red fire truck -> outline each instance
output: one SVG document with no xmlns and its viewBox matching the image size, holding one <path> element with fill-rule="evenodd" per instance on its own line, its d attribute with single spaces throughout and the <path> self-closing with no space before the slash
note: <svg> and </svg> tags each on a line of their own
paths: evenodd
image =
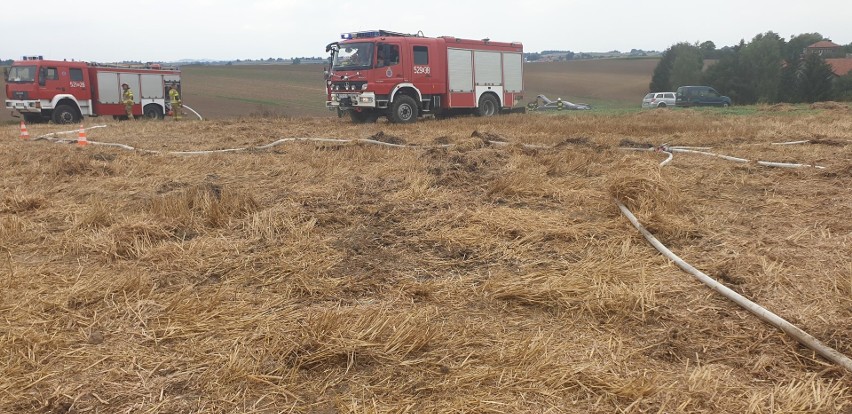
<svg viewBox="0 0 852 414">
<path fill-rule="evenodd" d="M 48 119 L 58 123 L 77 123 L 85 116 L 113 116 L 117 118 L 126 116 L 125 106 L 121 103 L 122 84 L 128 84 L 134 95 L 133 115 L 151 118 L 163 118 L 167 112 L 168 88 L 173 83 L 180 87 L 180 71 L 173 68 L 162 68 L 158 64 L 141 67 L 103 65 L 76 61 L 61 61 L 45 60 L 40 57 L 26 57 L 22 60 L 13 62 L 6 75 L 6 108 L 21 113 L 27 122 L 36 122 Z"/>
<path fill-rule="evenodd" d="M 420 34 L 412 35 L 380 30 L 342 34 L 341 41 L 329 44 L 325 50 L 331 53 L 329 69 L 326 73 L 327 107 L 342 116 L 348 112 L 353 122 L 374 122 L 379 116 L 386 116 L 391 122 L 402 123 L 414 122 L 421 114 L 475 113 L 481 116 L 489 116 L 508 111 L 524 109 L 514 107 L 523 97 L 523 46 L 519 43 L 492 42 L 488 39 L 472 40 L 449 37 L 428 38 Z"/>
</svg>

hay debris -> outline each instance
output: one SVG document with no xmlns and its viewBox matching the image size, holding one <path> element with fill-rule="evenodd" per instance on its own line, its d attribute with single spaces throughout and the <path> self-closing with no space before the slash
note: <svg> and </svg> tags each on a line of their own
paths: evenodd
<svg viewBox="0 0 852 414">
<path fill-rule="evenodd" d="M 259 118 L 177 123 L 116 123 L 97 131 L 97 140 L 168 151 L 261 146 L 271 137 L 349 137 L 380 133 L 401 139 L 412 148 L 291 142 L 266 151 L 185 156 L 128 152 L 115 148 L 82 149 L 40 141 L 19 142 L 16 124 L 1 131 L 0 150 L 0 347 L 4 352 L 0 391 L 0 412 L 726 412 L 847 412 L 852 406 L 849 373 L 842 372 L 709 292 L 655 253 L 619 215 L 612 198 L 624 201 L 655 234 L 682 257 L 848 354 L 852 354 L 849 301 L 852 284 L 849 252 L 850 145 L 770 146 L 781 137 L 805 137 L 844 142 L 852 139 L 848 117 L 800 110 L 789 114 L 725 115 L 699 111 L 663 111 L 602 117 L 590 110 L 565 122 L 562 117 L 518 116 L 432 120 L 406 125 L 357 125 L 325 119 Z M 642 142 L 703 146 L 727 145 L 726 151 L 746 158 L 820 162 L 827 170 L 777 170 L 683 155 L 661 170 L 653 153 L 614 150 L 618 145 L 651 148 Z M 495 137 L 467 135 L 488 128 L 513 145 L 488 145 Z M 526 151 L 522 144 L 560 145 L 558 150 Z M 436 143 L 454 143 L 450 148 L 421 148 Z"/>
</svg>

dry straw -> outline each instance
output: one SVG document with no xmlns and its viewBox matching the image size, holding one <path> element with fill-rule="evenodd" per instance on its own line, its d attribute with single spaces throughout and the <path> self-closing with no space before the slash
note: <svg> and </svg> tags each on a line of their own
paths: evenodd
<svg viewBox="0 0 852 414">
<path fill-rule="evenodd" d="M 813 334 L 842 353 L 852 354 L 851 199 L 852 121 L 844 109 L 815 111 L 765 112 L 745 118 L 702 111 L 657 111 L 626 115 L 575 114 L 429 120 L 412 125 L 356 125 L 330 119 L 237 119 L 184 123 L 126 122 L 88 131 L 91 142 L 113 143 L 160 153 L 96 145 L 81 147 L 42 140 L 21 141 L 17 124 L 6 127 L 0 146 L 0 350 L 0 412 L 538 412 L 838 413 L 852 408 L 849 374 L 696 283 L 647 245 L 620 215 L 610 196 L 621 198 L 661 241 L 695 266 Z M 661 169 L 659 153 L 619 150 L 623 142 L 703 147 L 744 158 L 823 165 L 827 169 L 779 169 L 680 153 Z M 252 148 L 289 138 L 371 139 L 405 148 L 361 142 L 291 142 L 249 151 L 177 156 L 165 152 Z M 35 137 L 63 129 L 44 124 L 28 126 Z M 777 146 L 770 143 L 804 140 L 806 144 Z"/>
</svg>

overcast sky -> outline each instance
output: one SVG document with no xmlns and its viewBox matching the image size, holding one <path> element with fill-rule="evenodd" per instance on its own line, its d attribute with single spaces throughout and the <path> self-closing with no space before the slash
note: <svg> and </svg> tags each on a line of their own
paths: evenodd
<svg viewBox="0 0 852 414">
<path fill-rule="evenodd" d="M 0 44 L 0 59 L 19 59 L 24 55 L 42 55 L 47 59 L 70 59 L 106 62 L 127 60 L 150 61 L 173 61 L 181 59 L 260 59 L 284 57 L 325 56 L 325 45 L 338 39 L 341 32 L 376 29 L 413 33 L 421 31 L 427 36 L 450 36 L 478 39 L 487 37 L 497 41 L 521 41 L 526 52 L 549 50 L 570 50 L 576 52 L 628 51 L 632 49 L 663 50 L 676 43 L 712 41 L 719 47 L 734 45 L 744 38 L 747 42 L 760 33 L 774 31 L 787 40 L 796 34 L 818 32 L 842 45 L 852 42 L 852 0 L 816 0 L 812 1 L 720 0 L 711 1 L 657 0 L 648 1 L 630 0 L 486 0 L 470 1 L 450 0 L 408 1 L 230 0 L 179 0 L 150 2 L 47 0 L 9 5 L 4 1 L 3 40 Z"/>
</svg>

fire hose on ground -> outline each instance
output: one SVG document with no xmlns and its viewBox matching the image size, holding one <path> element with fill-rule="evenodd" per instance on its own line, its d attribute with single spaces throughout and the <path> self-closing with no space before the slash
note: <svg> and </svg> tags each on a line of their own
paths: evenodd
<svg viewBox="0 0 852 414">
<path fill-rule="evenodd" d="M 736 157 L 704 151 L 710 147 L 693 147 L 671 146 L 664 144 L 660 146 L 644 148 L 628 148 L 622 147 L 623 150 L 642 151 L 659 152 L 668 154 L 667 159 L 660 163 L 660 166 L 664 166 L 673 160 L 673 153 L 690 153 L 715 157 L 734 162 L 741 163 L 748 163 L 753 161 L 748 159 Z M 789 168 L 808 168 L 825 169 L 826 167 L 813 164 L 808 164 L 790 163 L 758 160 L 754 161 L 759 165 L 770 167 Z M 771 145 L 791 145 L 794 143 L 774 143 Z M 795 142 L 795 144 L 803 143 L 805 142 Z"/>
<path fill-rule="evenodd" d="M 621 211 L 650 244 L 666 257 L 671 260 L 679 267 L 690 274 L 703 283 L 733 302 L 755 315 L 762 320 L 781 330 L 801 343 L 829 360 L 852 372 L 852 360 L 836 350 L 824 344 L 808 333 L 715 280 L 683 260 L 666 247 L 639 223 L 637 219 L 624 204 L 617 200 L 613 200 Z"/>
<path fill-rule="evenodd" d="M 214 150 L 182 151 L 163 151 L 140 149 L 124 144 L 88 141 L 89 144 L 116 147 L 132 151 L 139 151 L 157 154 L 188 155 L 199 155 L 220 153 L 239 152 L 255 150 L 265 150 L 289 142 L 316 142 L 338 144 L 361 143 L 399 148 L 423 149 L 436 148 L 450 148 L 453 144 L 429 145 L 418 145 L 396 144 L 366 138 L 350 139 L 300 137 L 298 138 L 283 138 L 267 144 L 250 147 L 242 147 Z M 673 160 L 673 153 L 692 153 L 716 157 L 731 161 L 742 163 L 752 162 L 747 159 L 701 151 L 710 147 L 699 147 L 669 146 L 665 144 L 658 147 L 638 148 L 620 148 L 625 150 L 661 152 L 667 154 L 667 159 L 660 163 L 660 166 L 664 166 Z M 793 168 L 810 168 L 825 169 L 826 167 L 816 165 L 765 161 L 757 160 L 757 164 L 770 167 Z M 524 149 L 552 149 L 556 146 L 551 146 L 531 144 L 520 144 Z M 513 145 L 509 142 L 490 140 L 482 140 L 489 145 L 505 146 Z M 55 134 L 63 134 L 76 132 L 77 130 L 42 135 L 35 139 L 45 139 Z M 101 128 L 106 126 L 102 125 L 85 129 Z M 72 142 L 74 141 L 62 140 L 58 142 Z M 202 117 L 190 108 L 197 116 Z"/>
<path fill-rule="evenodd" d="M 202 116 L 200 114 L 190 107 L 186 105 L 183 105 L 183 108 L 185 108 L 192 112 L 193 113 L 197 116 L 199 120 L 203 120 Z"/>
</svg>

